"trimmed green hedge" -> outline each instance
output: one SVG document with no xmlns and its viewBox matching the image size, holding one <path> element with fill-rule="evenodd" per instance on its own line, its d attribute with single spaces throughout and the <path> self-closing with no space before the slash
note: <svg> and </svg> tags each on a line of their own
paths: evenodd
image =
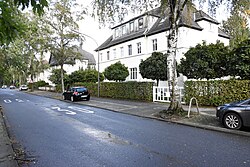
<svg viewBox="0 0 250 167">
<path fill-rule="evenodd" d="M 217 106 L 222 104 L 245 99 L 250 98 L 250 81 L 248 80 L 221 80 L 219 81 L 186 81 L 185 84 L 185 100 L 186 104 L 189 104 L 190 99 L 193 97 L 197 98 L 199 105 L 212 106 Z"/>
<path fill-rule="evenodd" d="M 101 82 L 100 85 L 100 97 L 105 97 L 119 99 L 139 100 L 142 101 L 152 101 L 153 99 L 153 82 Z M 98 94 L 98 84 L 96 83 L 75 83 L 74 86 L 83 86 L 87 87 L 92 95 L 93 96 L 97 96 Z"/>
</svg>

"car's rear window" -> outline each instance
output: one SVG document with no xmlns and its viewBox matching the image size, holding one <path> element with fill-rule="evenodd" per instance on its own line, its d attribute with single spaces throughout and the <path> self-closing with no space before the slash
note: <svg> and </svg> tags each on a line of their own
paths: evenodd
<svg viewBox="0 0 250 167">
<path fill-rule="evenodd" d="M 85 88 L 77 88 L 77 90 L 76 88 L 77 92 L 82 92 L 88 90 Z"/>
</svg>

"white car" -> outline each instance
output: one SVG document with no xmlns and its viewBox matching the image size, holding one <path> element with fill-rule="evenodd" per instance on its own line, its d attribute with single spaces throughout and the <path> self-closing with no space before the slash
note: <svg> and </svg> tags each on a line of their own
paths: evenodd
<svg viewBox="0 0 250 167">
<path fill-rule="evenodd" d="M 3 85 L 2 88 L 2 89 L 6 89 L 7 87 L 7 85 Z"/>
<path fill-rule="evenodd" d="M 20 91 L 24 91 L 23 90 L 27 91 L 28 90 L 28 86 L 26 85 L 21 85 L 19 88 Z"/>
</svg>

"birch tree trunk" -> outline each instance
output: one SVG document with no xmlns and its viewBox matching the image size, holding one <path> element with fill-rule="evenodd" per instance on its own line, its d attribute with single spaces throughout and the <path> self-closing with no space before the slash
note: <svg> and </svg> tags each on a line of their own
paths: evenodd
<svg viewBox="0 0 250 167">
<path fill-rule="evenodd" d="M 63 70 L 64 72 L 63 68 L 63 64 L 62 63 L 60 67 L 62 68 L 60 68 L 61 72 L 61 83 L 62 91 L 63 93 L 65 89 L 64 86 L 64 77 Z"/>
</svg>

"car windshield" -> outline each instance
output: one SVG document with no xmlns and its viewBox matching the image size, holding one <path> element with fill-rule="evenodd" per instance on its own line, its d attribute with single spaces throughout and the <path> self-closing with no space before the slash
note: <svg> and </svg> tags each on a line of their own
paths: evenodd
<svg viewBox="0 0 250 167">
<path fill-rule="evenodd" d="M 86 88 L 77 88 L 76 91 L 79 92 L 83 92 L 87 90 Z"/>
</svg>

